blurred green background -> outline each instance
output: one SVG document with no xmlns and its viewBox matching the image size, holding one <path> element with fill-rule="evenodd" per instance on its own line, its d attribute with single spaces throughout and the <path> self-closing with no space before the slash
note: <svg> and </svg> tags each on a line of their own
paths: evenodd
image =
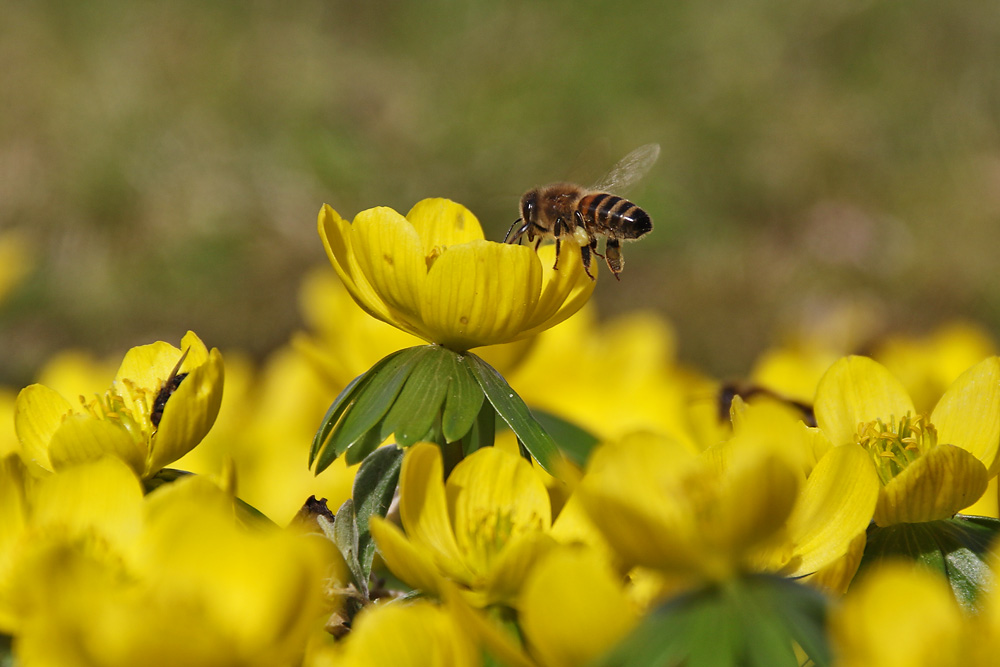
<svg viewBox="0 0 1000 667">
<path fill-rule="evenodd" d="M 921 330 L 951 317 L 967 317 L 1000 330 L 1000 282 L 995 259 L 1000 243 L 1000 15 L 994 3 L 749 0 L 656 2 L 262 1 L 11 1 L 0 25 L 0 228 L 22 232 L 33 249 L 33 270 L 0 307 L 0 381 L 25 384 L 56 349 L 78 345 L 118 357 L 127 347 L 160 338 L 176 342 L 189 327 L 211 345 L 265 354 L 300 326 L 296 295 L 303 273 L 326 262 L 315 228 L 316 212 L 325 201 L 347 216 L 379 204 L 405 211 L 420 198 L 445 195 L 472 208 L 490 237 L 499 241 L 514 218 L 522 191 L 556 179 L 595 180 L 629 150 L 651 141 L 663 145 L 659 164 L 629 195 L 654 218 L 654 233 L 624 249 L 628 264 L 619 285 L 603 271 L 595 300 L 607 317 L 632 308 L 656 308 L 678 328 L 681 357 L 719 375 L 740 375 L 767 344 L 843 303 L 861 304 L 872 330 Z"/>
</svg>

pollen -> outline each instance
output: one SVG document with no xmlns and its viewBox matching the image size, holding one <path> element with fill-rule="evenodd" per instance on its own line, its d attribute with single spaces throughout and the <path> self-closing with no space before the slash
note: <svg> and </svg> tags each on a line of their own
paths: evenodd
<svg viewBox="0 0 1000 667">
<path fill-rule="evenodd" d="M 925 415 L 908 413 L 897 420 L 892 416 L 887 422 L 881 419 L 859 424 L 858 429 L 857 442 L 869 452 L 881 481 L 883 485 L 887 483 L 923 454 L 937 445 L 937 432 L 934 426 L 927 421 Z"/>
<path fill-rule="evenodd" d="M 93 399 L 88 402 L 84 396 L 79 397 L 83 410 L 93 416 L 99 419 L 116 423 L 132 436 L 138 443 L 146 439 L 148 428 L 144 428 L 144 423 L 149 423 L 148 415 L 136 415 L 127 406 L 122 396 L 113 391 L 109 391 L 102 395 L 95 395 Z M 136 401 L 134 405 L 141 410 L 145 405 L 143 401 Z"/>
</svg>

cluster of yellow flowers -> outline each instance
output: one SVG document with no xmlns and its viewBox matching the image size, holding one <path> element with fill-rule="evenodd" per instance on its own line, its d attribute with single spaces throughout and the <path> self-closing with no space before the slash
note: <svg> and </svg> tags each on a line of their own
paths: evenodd
<svg viewBox="0 0 1000 667">
<path fill-rule="evenodd" d="M 790 341 L 764 353 L 746 382 L 726 385 L 676 361 L 671 325 L 655 314 L 636 312 L 599 325 L 586 303 L 594 287 L 568 241 L 555 271 L 552 250 L 487 242 L 473 214 L 448 200 L 424 200 L 405 216 L 384 207 L 363 212 L 351 223 L 324 206 L 318 227 L 334 268 L 311 275 L 302 287 L 302 305 L 308 327 L 258 370 L 237 352 L 222 355 L 189 332 L 177 346 L 162 342 L 131 349 L 117 371 L 78 352 L 55 357 L 33 386 L 0 393 L 0 414 L 11 426 L 0 434 L 0 629 L 18 665 L 484 665 L 687 664 L 987 665 L 1000 647 L 1000 593 L 993 583 L 1000 451 L 1000 358 L 989 337 L 970 325 L 947 326 L 925 338 L 889 338 L 860 357 L 819 338 Z M 314 433 L 322 423 L 334 432 L 363 420 L 380 441 L 385 424 L 422 424 L 396 465 L 361 473 Z M 374 379 L 381 360 L 401 349 L 430 344 L 456 356 L 444 387 L 431 386 L 442 370 Z M 517 408 L 519 395 L 564 453 L 541 456 Z M 497 377 L 461 383 L 470 348 Z M 362 492 L 376 482 L 397 488 L 396 499 L 376 508 Z M 351 397 L 364 382 L 383 387 L 384 406 Z M 317 452 L 329 454 L 317 475 L 307 468 Z M 341 391 L 341 412 L 323 413 Z M 426 421 L 399 417 L 423 409 Z M 359 557 L 373 541 L 375 560 Z M 391 434 L 378 452 L 397 446 Z"/>
</svg>

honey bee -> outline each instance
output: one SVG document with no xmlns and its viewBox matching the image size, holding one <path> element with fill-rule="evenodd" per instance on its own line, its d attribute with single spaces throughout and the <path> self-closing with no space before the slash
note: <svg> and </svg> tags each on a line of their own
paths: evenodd
<svg viewBox="0 0 1000 667">
<path fill-rule="evenodd" d="M 178 372 L 188 353 L 186 348 L 168 377 L 163 383 L 154 400 L 150 416 L 150 420 L 154 427 L 158 427 L 162 419 L 163 413 L 168 400 L 179 387 L 182 381 L 187 377 L 188 373 L 178 373 Z"/>
<path fill-rule="evenodd" d="M 513 224 L 504 239 L 505 243 L 519 243 L 523 235 L 530 242 L 536 239 L 536 249 L 543 239 L 553 238 L 556 246 L 556 261 L 553 268 L 557 270 L 562 239 L 572 238 L 580 246 L 582 262 L 586 273 L 593 280 L 590 270 L 591 256 L 596 255 L 604 259 L 617 280 L 624 264 L 620 245 L 621 241 L 637 239 L 652 230 L 652 223 L 649 215 L 637 205 L 608 191 L 613 190 L 622 191 L 645 175 L 657 160 L 660 150 L 659 144 L 647 144 L 633 151 L 615 165 L 607 175 L 592 187 L 586 188 L 570 183 L 556 183 L 532 189 L 522 196 L 520 204 L 520 216 Z M 604 256 L 598 252 L 597 244 L 599 236 L 606 237 Z"/>
</svg>

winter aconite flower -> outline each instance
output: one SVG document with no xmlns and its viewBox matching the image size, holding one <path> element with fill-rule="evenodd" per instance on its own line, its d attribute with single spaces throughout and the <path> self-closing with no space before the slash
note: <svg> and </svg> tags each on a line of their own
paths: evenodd
<svg viewBox="0 0 1000 667">
<path fill-rule="evenodd" d="M 851 356 L 840 360 L 831 367 L 821 381 L 817 390 L 815 412 L 818 425 L 833 445 L 858 445 L 867 453 L 881 483 L 874 519 L 880 527 L 903 523 L 922 523 L 950 517 L 979 498 L 1000 466 L 1000 357 L 991 357 L 970 368 L 950 385 L 929 415 L 917 412 L 910 397 L 902 385 L 885 367 L 867 357 Z"/>
<path fill-rule="evenodd" d="M 74 464 L 111 455 L 123 460 L 142 478 L 148 478 L 189 451 L 201 441 L 215 421 L 221 403 L 223 379 L 222 357 L 217 349 L 209 350 L 192 331 L 181 340 L 181 350 L 163 341 L 133 348 L 126 354 L 111 386 L 102 396 L 83 397 L 75 404 L 47 386 L 36 384 L 22 389 L 16 401 L 15 426 L 21 445 L 22 458 L 46 470 L 58 470 Z"/>
<path fill-rule="evenodd" d="M 407 449 L 400 477 L 400 514 L 406 536 L 388 521 L 372 519 L 371 531 L 390 570 L 404 581 L 425 591 L 442 594 L 441 578 L 460 585 L 473 605 L 481 606 L 514 601 L 530 564 L 556 544 L 548 533 L 551 526 L 551 508 L 544 484 L 524 459 L 494 447 L 481 448 L 459 463 L 444 483 L 441 450 L 430 443 L 420 443 Z"/>
<path fill-rule="evenodd" d="M 595 284 L 584 272 L 579 253 L 564 252 L 557 271 L 553 269 L 553 250 L 543 246 L 537 253 L 531 247 L 485 241 L 478 219 L 464 207 L 445 199 L 426 199 L 416 204 L 405 217 L 390 208 L 380 207 L 360 212 L 351 224 L 327 205 L 319 213 L 318 227 L 330 260 L 355 301 L 371 315 L 425 340 L 459 351 L 526 338 L 569 317 L 589 299 Z"/>
</svg>

